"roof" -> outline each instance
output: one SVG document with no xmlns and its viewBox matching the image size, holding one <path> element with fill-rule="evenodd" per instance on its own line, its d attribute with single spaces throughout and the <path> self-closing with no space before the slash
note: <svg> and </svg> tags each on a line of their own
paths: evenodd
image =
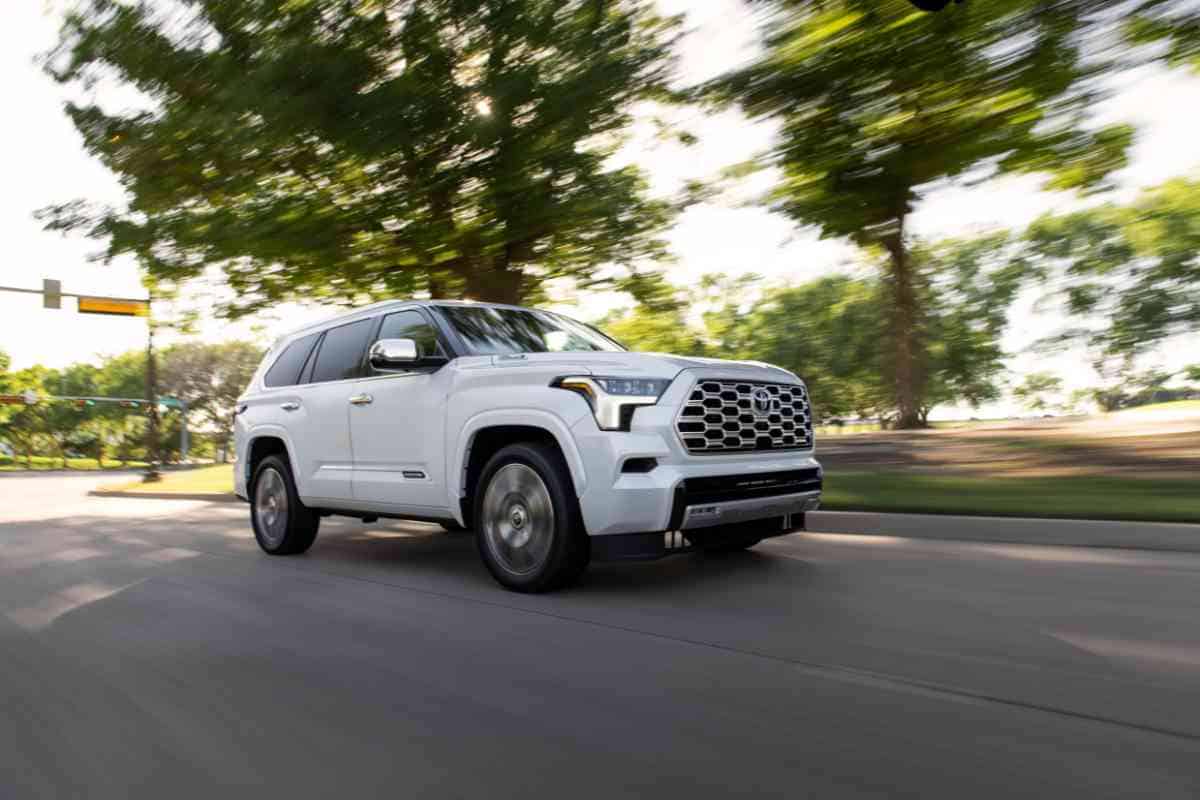
<svg viewBox="0 0 1200 800">
<path fill-rule="evenodd" d="M 409 299 L 382 300 L 381 301 L 346 311 L 286 332 L 275 339 L 274 347 L 279 347 L 283 342 L 304 334 L 329 328 L 337 323 L 350 322 L 360 318 L 371 316 L 382 311 L 395 308 L 444 306 L 459 307 L 488 307 L 520 309 L 524 307 L 509 304 L 480 302 L 468 300 L 430 299 Z"/>
</svg>

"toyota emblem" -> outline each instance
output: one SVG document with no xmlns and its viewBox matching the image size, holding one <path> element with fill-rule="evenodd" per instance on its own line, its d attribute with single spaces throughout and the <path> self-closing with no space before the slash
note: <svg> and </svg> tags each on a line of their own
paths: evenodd
<svg viewBox="0 0 1200 800">
<path fill-rule="evenodd" d="M 758 387 L 752 392 L 752 398 L 753 410 L 757 415 L 762 416 L 769 414 L 772 402 L 772 397 L 770 393 L 766 388 Z"/>
</svg>

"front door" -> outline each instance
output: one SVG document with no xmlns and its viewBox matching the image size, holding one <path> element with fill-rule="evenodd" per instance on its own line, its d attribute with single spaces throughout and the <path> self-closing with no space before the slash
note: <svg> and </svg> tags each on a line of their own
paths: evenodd
<svg viewBox="0 0 1200 800">
<path fill-rule="evenodd" d="M 452 371 L 439 364 L 423 365 L 419 362 L 407 371 L 383 373 L 374 372 L 354 385 L 354 394 L 358 402 L 351 407 L 350 423 L 354 462 L 354 496 L 357 509 L 439 515 L 446 507 L 444 443 L 445 411 Z M 416 341 L 419 358 L 444 358 L 446 351 L 431 323 L 422 311 L 412 308 L 386 315 L 374 339 L 410 339 Z"/>
</svg>

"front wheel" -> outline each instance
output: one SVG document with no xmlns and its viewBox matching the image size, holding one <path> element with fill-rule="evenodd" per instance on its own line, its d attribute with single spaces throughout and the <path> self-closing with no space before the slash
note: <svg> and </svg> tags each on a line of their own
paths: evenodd
<svg viewBox="0 0 1200 800">
<path fill-rule="evenodd" d="M 255 537 L 262 550 L 272 555 L 289 555 L 303 553 L 311 547 L 318 531 L 320 520 L 319 514 L 301 504 L 288 463 L 281 457 L 272 455 L 263 459 L 256 469 L 250 486 L 251 508 L 251 519 Z"/>
<path fill-rule="evenodd" d="M 524 443 L 505 447 L 494 455 L 485 466 L 476 490 L 474 524 L 478 548 L 485 564 L 495 579 L 506 588 L 523 592 L 543 592 L 563 587 L 574 581 L 587 566 L 590 556 L 590 545 L 583 527 L 567 466 L 558 450 L 540 444 Z"/>
</svg>

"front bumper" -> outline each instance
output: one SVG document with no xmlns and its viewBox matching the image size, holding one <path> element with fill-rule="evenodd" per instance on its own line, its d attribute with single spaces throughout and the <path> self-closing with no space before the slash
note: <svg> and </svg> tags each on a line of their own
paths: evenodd
<svg viewBox="0 0 1200 800">
<path fill-rule="evenodd" d="M 717 525 L 726 523 L 704 524 L 703 537 L 697 535 L 690 537 L 688 533 L 696 528 L 658 533 L 636 533 L 594 537 L 590 539 L 592 559 L 598 561 L 632 561 L 655 560 L 666 556 L 687 553 L 721 541 L 723 533 Z M 775 537 L 806 530 L 805 511 L 815 509 L 819 504 L 819 492 L 806 493 L 802 500 L 796 497 L 788 507 L 800 507 L 805 509 L 768 520 L 756 515 L 753 520 L 761 520 L 761 526 L 753 529 L 754 535 L 764 538 Z M 745 525 L 728 531 L 728 537 L 744 537 L 747 533 Z M 782 510 L 782 504 L 774 509 Z"/>
<path fill-rule="evenodd" d="M 823 473 L 811 450 L 730 453 L 726 455 L 696 455 L 686 452 L 674 430 L 673 419 L 677 403 L 669 401 L 636 410 L 630 432 L 600 431 L 589 414 L 571 428 L 587 480 L 579 499 L 584 525 L 592 541 L 593 551 L 620 554 L 625 544 L 597 541 L 631 534 L 662 537 L 662 532 L 693 530 L 763 519 L 786 518 L 794 526 L 802 523 L 802 513 L 818 507 Z M 629 471 L 623 468 L 629 462 L 654 458 L 654 467 L 648 471 Z M 633 550 L 643 552 L 651 539 L 646 539 Z"/>
<path fill-rule="evenodd" d="M 804 512 L 818 508 L 820 499 L 820 489 L 785 495 L 745 499 L 685 506 L 677 530 L 683 532 L 699 529 L 780 517 L 785 518 L 785 525 L 788 517 L 799 516 L 802 520 Z"/>
</svg>

